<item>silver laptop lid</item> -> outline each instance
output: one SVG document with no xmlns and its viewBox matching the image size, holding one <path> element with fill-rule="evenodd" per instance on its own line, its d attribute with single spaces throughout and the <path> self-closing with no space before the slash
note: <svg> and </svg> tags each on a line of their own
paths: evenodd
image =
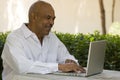
<svg viewBox="0 0 120 80">
<path fill-rule="evenodd" d="M 105 40 L 102 40 L 98 41 L 90 42 L 89 50 L 88 57 L 87 65 L 86 76 L 88 76 L 100 73 L 103 71 L 104 61 L 106 46 L 106 41 Z"/>
</svg>

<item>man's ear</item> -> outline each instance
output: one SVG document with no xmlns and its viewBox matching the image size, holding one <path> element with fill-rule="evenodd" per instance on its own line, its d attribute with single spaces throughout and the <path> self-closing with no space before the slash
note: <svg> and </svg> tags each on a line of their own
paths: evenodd
<svg viewBox="0 0 120 80">
<path fill-rule="evenodd" d="M 31 13 L 31 19 L 34 23 L 36 21 L 37 17 L 34 13 Z"/>
</svg>

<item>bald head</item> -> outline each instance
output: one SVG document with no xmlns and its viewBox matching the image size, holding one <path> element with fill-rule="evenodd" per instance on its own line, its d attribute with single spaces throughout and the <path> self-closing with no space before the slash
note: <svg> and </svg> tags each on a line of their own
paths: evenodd
<svg viewBox="0 0 120 80">
<path fill-rule="evenodd" d="M 37 16 L 41 15 L 39 14 L 44 14 L 47 8 L 48 10 L 48 8 L 53 11 L 54 11 L 53 7 L 48 3 L 40 0 L 38 1 L 33 4 L 32 5 L 29 10 L 29 15 L 28 13 L 29 17 L 29 22 L 31 22 L 31 20 L 32 20 L 34 15 Z"/>
<path fill-rule="evenodd" d="M 28 27 L 32 32 L 36 33 L 36 35 L 40 38 L 46 35 L 48 35 L 54 23 L 55 15 L 53 7 L 48 3 L 43 1 L 39 1 L 35 2 L 30 8 L 29 13 L 29 20 Z"/>
</svg>

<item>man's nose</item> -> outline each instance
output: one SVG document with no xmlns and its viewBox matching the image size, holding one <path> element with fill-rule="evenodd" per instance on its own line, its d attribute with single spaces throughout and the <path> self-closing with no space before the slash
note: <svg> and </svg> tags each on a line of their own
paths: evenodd
<svg viewBox="0 0 120 80">
<path fill-rule="evenodd" d="M 50 24 L 53 25 L 54 24 L 54 20 L 52 19 L 50 19 Z"/>
</svg>

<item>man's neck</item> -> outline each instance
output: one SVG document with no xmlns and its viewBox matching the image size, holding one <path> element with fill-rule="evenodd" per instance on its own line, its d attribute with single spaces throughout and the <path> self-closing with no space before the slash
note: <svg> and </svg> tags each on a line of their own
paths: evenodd
<svg viewBox="0 0 120 80">
<path fill-rule="evenodd" d="M 34 33 L 35 33 L 39 40 L 42 46 L 42 44 L 44 36 L 39 33 L 38 33 L 34 30 L 33 25 L 32 25 L 28 23 L 29 24 L 26 24 L 27 27 Z"/>
<path fill-rule="evenodd" d="M 36 34 L 42 46 L 43 40 L 44 37 Z"/>
</svg>

